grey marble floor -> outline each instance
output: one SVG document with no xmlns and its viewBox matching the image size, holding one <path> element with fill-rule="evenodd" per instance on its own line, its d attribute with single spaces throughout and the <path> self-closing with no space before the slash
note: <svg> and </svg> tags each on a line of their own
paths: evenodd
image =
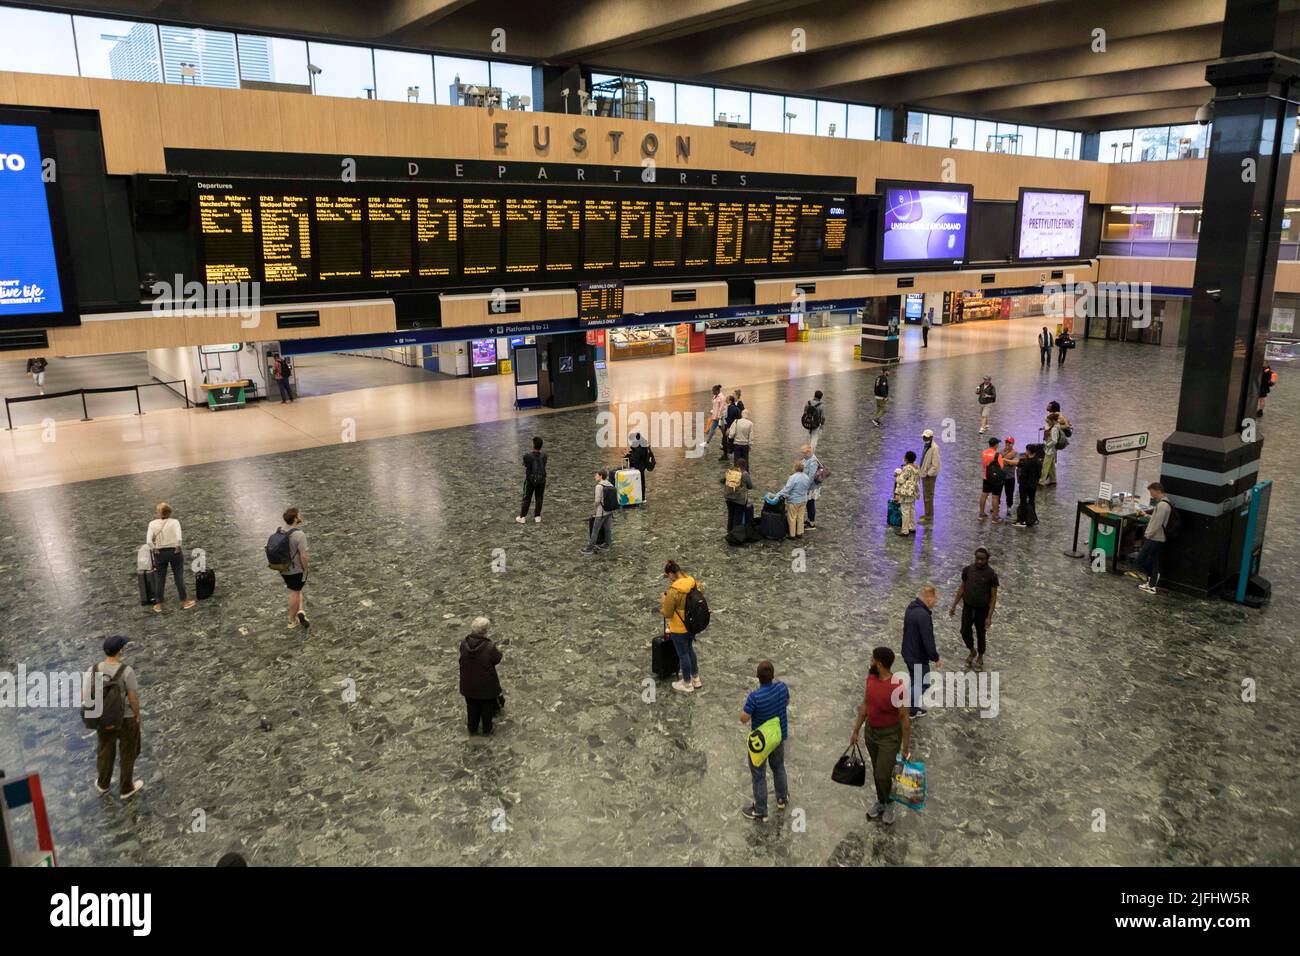
<svg viewBox="0 0 1300 956">
<path fill-rule="evenodd" d="M 660 448 L 645 507 L 617 516 L 612 554 L 581 557 L 593 468 L 618 456 L 598 447 L 595 408 L 0 496 L 0 669 L 88 667 L 104 633 L 129 634 L 145 709 L 142 795 L 126 805 L 93 791 L 93 746 L 73 712 L 0 709 L 0 768 L 40 771 L 64 864 L 208 864 L 233 847 L 260 864 L 694 864 L 929 865 L 1294 864 L 1300 856 L 1296 533 L 1299 513 L 1286 477 L 1300 462 L 1293 436 L 1300 404 L 1286 369 L 1265 421 L 1264 476 L 1277 478 L 1264 565 L 1277 596 L 1264 612 L 1137 591 L 1130 579 L 1091 574 L 1066 556 L 1077 497 L 1095 492 L 1100 463 L 1090 447 L 1097 436 L 1149 429 L 1158 440 L 1172 430 L 1181 352 L 1087 341 L 1064 370 L 1040 371 L 1032 348 L 924 363 L 900 369 L 883 431 L 871 427 L 870 374 L 850 373 L 745 388 L 755 425 L 754 474 L 761 489 L 779 488 L 800 442 L 799 411 L 814 387 L 827 391 L 828 427 L 820 451 L 833 472 L 799 565 L 789 543 L 727 547 L 717 461 Z M 865 820 L 866 793 L 830 783 L 830 769 L 845 745 L 872 645 L 900 645 L 902 611 L 923 581 L 934 581 L 946 603 L 975 546 L 989 546 L 1003 586 L 987 663 L 1000 678 L 999 716 L 947 709 L 917 723 L 913 749 L 929 765 L 930 803 L 889 830 Z M 1061 486 L 1040 496 L 1038 529 L 990 527 L 974 520 L 980 447 L 973 390 L 985 371 L 999 384 L 994 431 L 1030 440 L 1048 399 L 1060 399 L 1078 428 L 1060 466 Z M 791 686 L 790 809 L 757 826 L 738 814 L 750 799 L 739 710 L 764 656 Z M 219 577 L 216 597 L 183 614 L 174 600 L 160 618 L 137 606 L 133 558 L 154 502 L 167 498 Z M 670 556 L 704 579 L 714 623 L 698 643 L 705 691 L 683 698 L 661 683 L 648 703 L 648 640 L 657 630 L 658 571 Z M 883 515 L 894 468 L 925 426 L 941 431 L 950 417 L 956 440 L 944 446 L 937 526 L 908 541 L 887 534 Z M 508 641 L 501 670 L 510 707 L 494 738 L 467 738 L 456 683 L 458 642 L 481 612 Z M 261 549 L 287 503 L 303 508 L 316 570 L 308 590 L 312 632 L 284 629 L 284 590 Z M 543 524 L 515 525 L 522 450 L 536 428 L 546 436 L 551 479 Z M 935 616 L 945 666 L 964 658 L 955 621 Z M 703 395 L 646 403 L 644 410 L 691 411 L 705 406 Z M 1258 702 L 1241 702 L 1245 678 L 1257 683 Z"/>
</svg>

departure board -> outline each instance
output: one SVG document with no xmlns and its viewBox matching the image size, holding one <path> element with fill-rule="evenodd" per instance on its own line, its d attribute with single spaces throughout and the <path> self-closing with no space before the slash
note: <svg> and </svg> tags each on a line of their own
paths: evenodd
<svg viewBox="0 0 1300 956">
<path fill-rule="evenodd" d="M 815 265 L 821 262 L 824 241 L 825 217 L 825 204 L 819 201 L 804 200 L 801 204 L 800 222 L 796 245 L 796 262 L 801 265 Z"/>
<path fill-rule="evenodd" d="M 370 196 L 367 200 L 367 217 L 369 224 L 369 249 L 370 253 L 369 276 L 374 279 L 392 279 L 410 277 L 413 269 L 411 223 L 412 199 L 402 196 Z"/>
<path fill-rule="evenodd" d="M 584 257 L 583 268 L 589 271 L 608 269 L 614 267 L 616 243 L 618 232 L 618 201 L 614 199 L 585 199 L 584 204 L 583 229 Z"/>
<path fill-rule="evenodd" d="M 687 207 L 683 241 L 684 255 L 684 267 L 691 268 L 710 265 L 714 253 L 716 205 L 713 201 L 689 201 Z"/>
<path fill-rule="evenodd" d="M 746 202 L 745 207 L 745 222 L 743 244 L 743 260 L 745 265 L 767 265 L 771 257 L 773 232 L 773 204 L 769 202 Z"/>
<path fill-rule="evenodd" d="M 618 281 L 606 281 L 590 283 L 578 283 L 578 317 L 581 324 L 588 325 L 611 324 L 623 315 L 624 296 L 623 283 Z"/>
<path fill-rule="evenodd" d="M 363 229 L 363 199 L 359 196 L 316 196 L 315 203 L 318 278 L 324 283 L 361 277 L 364 250 Z"/>
<path fill-rule="evenodd" d="M 204 249 L 204 282 L 210 284 L 250 282 L 257 279 L 258 261 L 255 219 L 256 200 L 251 192 L 240 191 L 233 193 L 202 193 L 198 195 L 199 220 Z"/>
<path fill-rule="evenodd" d="M 824 234 L 823 255 L 827 261 L 842 262 L 847 252 L 847 235 L 849 222 L 847 200 L 842 197 L 832 200 L 826 211 Z"/>
<path fill-rule="evenodd" d="M 263 283 L 277 285 L 306 282 L 311 279 L 312 259 L 311 230 L 311 201 L 306 195 L 261 195 L 259 199 Z"/>
<path fill-rule="evenodd" d="M 542 216 L 544 201 L 539 197 L 520 198 L 508 197 L 505 201 L 506 273 L 535 273 L 541 271 L 542 255 Z"/>
<path fill-rule="evenodd" d="M 548 198 L 546 202 L 546 221 L 545 225 L 546 247 L 546 271 L 551 272 L 569 272 L 578 270 L 580 242 L 581 204 L 578 199 L 566 199 Z"/>
<path fill-rule="evenodd" d="M 643 269 L 650 263 L 651 215 L 652 204 L 646 200 L 625 199 L 620 201 L 620 229 L 619 262 L 622 269 Z"/>
<path fill-rule="evenodd" d="M 501 219 L 500 200 L 496 198 L 476 197 L 463 197 L 461 211 L 463 270 L 467 277 L 497 274 L 501 265 Z"/>
<path fill-rule="evenodd" d="M 682 245 L 686 208 L 686 203 L 678 200 L 662 200 L 654 202 L 654 243 L 653 264 L 655 269 L 674 269 L 680 267 L 682 259 Z"/>
<path fill-rule="evenodd" d="M 774 205 L 770 262 L 773 266 L 794 264 L 795 260 L 796 241 L 798 236 L 801 207 L 801 200 L 786 197 L 778 197 Z"/>
<path fill-rule="evenodd" d="M 719 267 L 733 266 L 741 261 L 743 231 L 744 227 L 744 204 L 738 202 L 719 202 L 716 223 L 716 235 L 714 264 Z"/>
<path fill-rule="evenodd" d="M 419 276 L 424 277 L 445 277 L 456 273 L 459 244 L 458 211 L 456 199 L 448 197 L 421 197 L 416 199 L 416 240 Z"/>
</svg>

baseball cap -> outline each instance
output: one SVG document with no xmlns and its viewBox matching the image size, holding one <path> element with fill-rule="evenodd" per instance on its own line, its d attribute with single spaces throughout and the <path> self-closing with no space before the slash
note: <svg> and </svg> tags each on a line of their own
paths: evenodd
<svg viewBox="0 0 1300 956">
<path fill-rule="evenodd" d="M 1004 443 L 1008 445 L 1014 445 L 1015 441 L 1014 437 L 1010 436 L 1004 437 Z"/>
<path fill-rule="evenodd" d="M 128 638 L 118 635 L 107 637 L 103 643 L 103 650 L 107 656 L 116 656 L 125 646 L 128 642 Z"/>
<path fill-rule="evenodd" d="M 922 437 L 926 439 L 933 438 L 933 430 L 926 428 L 922 433 Z"/>
</svg>

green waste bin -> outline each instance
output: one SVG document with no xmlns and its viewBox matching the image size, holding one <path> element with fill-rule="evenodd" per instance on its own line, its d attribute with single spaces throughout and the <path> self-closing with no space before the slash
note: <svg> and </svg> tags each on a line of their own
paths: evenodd
<svg viewBox="0 0 1300 956">
<path fill-rule="evenodd" d="M 1090 559 L 1097 550 L 1102 551 L 1105 556 L 1106 565 L 1108 569 L 1113 566 L 1116 559 L 1117 549 L 1118 530 L 1112 526 L 1093 519 L 1089 538 L 1088 555 Z"/>
</svg>

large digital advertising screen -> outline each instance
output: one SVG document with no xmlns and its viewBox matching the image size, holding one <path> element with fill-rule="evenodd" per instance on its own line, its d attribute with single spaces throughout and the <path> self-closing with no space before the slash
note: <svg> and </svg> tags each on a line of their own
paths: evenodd
<svg viewBox="0 0 1300 956">
<path fill-rule="evenodd" d="M 1016 241 L 1017 259 L 1030 260 L 1079 258 L 1081 252 L 1082 233 L 1089 195 L 1086 191 L 1070 191 L 1021 187 L 1017 221 Z"/>
<path fill-rule="evenodd" d="M 43 147 L 44 133 L 37 119 L 16 111 L 0 111 L 0 329 L 62 325 L 80 322 L 66 267 L 66 246 L 57 186 L 45 181 L 43 159 L 51 154 Z"/>
<path fill-rule="evenodd" d="M 881 198 L 878 234 L 877 263 L 879 268 L 932 265 L 937 266 L 964 264 L 967 258 L 969 223 L 973 188 L 967 184 L 878 181 Z"/>
</svg>

